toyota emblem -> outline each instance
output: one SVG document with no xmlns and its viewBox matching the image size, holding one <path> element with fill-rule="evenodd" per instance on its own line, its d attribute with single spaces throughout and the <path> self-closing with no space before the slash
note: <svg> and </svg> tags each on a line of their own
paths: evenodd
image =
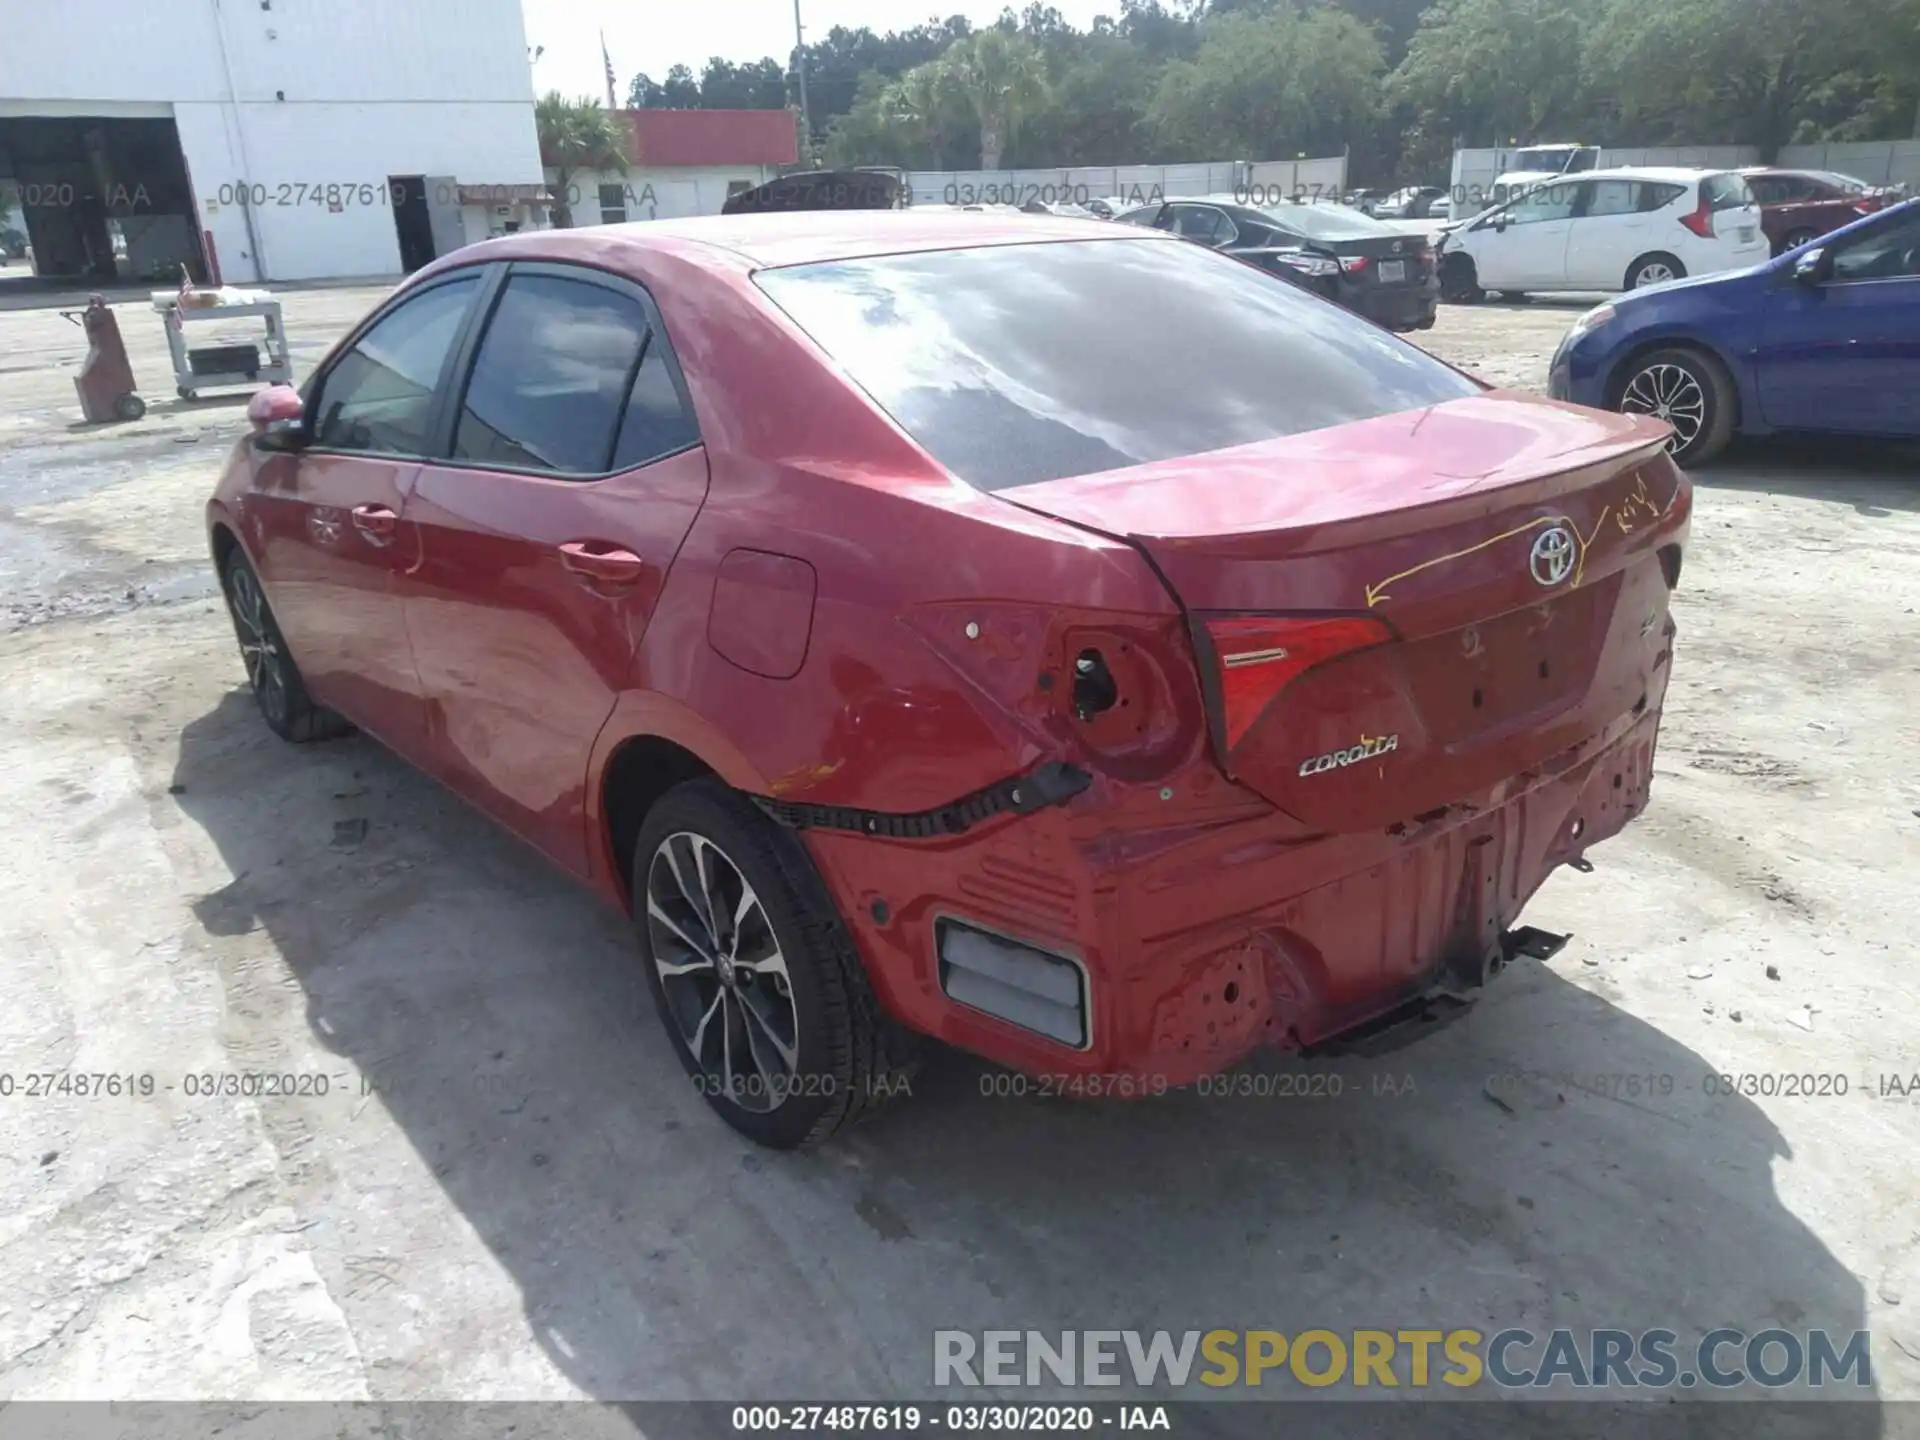
<svg viewBox="0 0 1920 1440">
<path fill-rule="evenodd" d="M 1579 543 L 1566 525 L 1556 524 L 1541 532 L 1534 542 L 1530 554 L 1530 571 L 1535 582 L 1544 587 L 1553 587 L 1565 581 L 1573 569 Z"/>
</svg>

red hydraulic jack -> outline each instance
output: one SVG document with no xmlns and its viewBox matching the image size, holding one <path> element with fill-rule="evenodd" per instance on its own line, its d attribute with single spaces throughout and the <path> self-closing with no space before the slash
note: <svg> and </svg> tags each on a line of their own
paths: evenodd
<svg viewBox="0 0 1920 1440">
<path fill-rule="evenodd" d="M 143 417 L 147 406 L 138 395 L 129 360 L 117 321 L 100 294 L 93 294 L 85 311 L 61 311 L 63 317 L 83 326 L 90 344 L 86 359 L 75 381 L 85 421 L 98 425 L 112 420 L 135 421 Z"/>
</svg>

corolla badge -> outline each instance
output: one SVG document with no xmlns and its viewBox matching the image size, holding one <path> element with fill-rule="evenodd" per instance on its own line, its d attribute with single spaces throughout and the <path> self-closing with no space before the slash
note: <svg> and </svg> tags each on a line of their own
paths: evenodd
<svg viewBox="0 0 1920 1440">
<path fill-rule="evenodd" d="M 1377 737 L 1362 736 L 1357 745 L 1310 758 L 1302 762 L 1298 771 L 1299 776 L 1306 777 L 1349 766 L 1398 749 L 1398 734 Z"/>
<path fill-rule="evenodd" d="M 1530 571 L 1535 582 L 1544 587 L 1558 586 L 1571 574 L 1576 560 L 1578 543 L 1572 531 L 1566 525 L 1556 524 L 1541 532 L 1532 545 L 1530 556 Z"/>
</svg>

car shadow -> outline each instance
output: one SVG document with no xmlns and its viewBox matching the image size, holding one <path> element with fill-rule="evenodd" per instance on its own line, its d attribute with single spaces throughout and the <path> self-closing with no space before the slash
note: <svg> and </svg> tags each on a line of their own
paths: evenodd
<svg viewBox="0 0 1920 1440">
<path fill-rule="evenodd" d="M 1828 1329 L 1839 1348 L 1866 1323 L 1862 1284 L 1781 1201 L 1772 1174 L 1789 1149 L 1765 1113 L 1744 1098 L 1706 1094 L 1707 1061 L 1650 1025 L 1538 964 L 1511 971 L 1476 1014 L 1414 1049 L 1381 1059 L 1301 1065 L 1274 1056 L 1247 1067 L 1228 1084 L 1146 1100 L 1070 1099 L 950 1051 L 933 1055 L 904 1100 L 815 1153 L 771 1154 L 736 1138 L 694 1094 L 652 1012 L 626 925 L 509 837 L 363 738 L 294 749 L 269 736 L 243 691 L 186 724 L 168 783 L 235 878 L 195 906 L 211 936 L 265 934 L 286 968 L 254 958 L 222 967 L 230 1012 L 281 1025 L 291 1049 L 330 1051 L 373 1079 L 394 1128 L 262 1101 L 264 1124 L 297 1157 L 319 1265 L 368 1363 L 400 1386 L 411 1373 L 446 1375 L 461 1344 L 502 1366 L 534 1344 L 574 1387 L 600 1400 L 932 1397 L 935 1330 L 1480 1329 L 1625 1329 Z M 1422 1435 L 1572 1435 L 1598 1425 L 1599 1407 L 1436 1405 L 1421 1412 Z M 480 1290 L 453 1232 L 477 1236 L 518 1290 L 519 1315 L 503 1326 L 475 1312 Z M 1864 1439 L 1882 1433 L 1877 1403 L 1823 1404 L 1798 1434 Z M 1379 1434 L 1361 1410 L 1316 1410 L 1315 1434 Z M 1291 1377 L 1225 1398 L 1308 1395 Z"/>
<path fill-rule="evenodd" d="M 1865 517 L 1884 518 L 1898 511 L 1920 511 L 1920 443 L 1848 437 L 1782 435 L 1739 439 L 1717 462 L 1688 472 L 1698 487 L 1759 492 L 1848 504 Z"/>
</svg>

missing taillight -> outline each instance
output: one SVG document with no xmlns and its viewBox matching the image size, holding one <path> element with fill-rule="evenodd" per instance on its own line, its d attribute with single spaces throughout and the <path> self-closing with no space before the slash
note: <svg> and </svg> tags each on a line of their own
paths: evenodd
<svg viewBox="0 0 1920 1440">
<path fill-rule="evenodd" d="M 1077 719 L 1086 722 L 1112 709 L 1119 700 L 1118 687 L 1103 653 L 1099 649 L 1088 648 L 1079 652 L 1075 659 L 1072 695 L 1072 708 Z"/>
</svg>

